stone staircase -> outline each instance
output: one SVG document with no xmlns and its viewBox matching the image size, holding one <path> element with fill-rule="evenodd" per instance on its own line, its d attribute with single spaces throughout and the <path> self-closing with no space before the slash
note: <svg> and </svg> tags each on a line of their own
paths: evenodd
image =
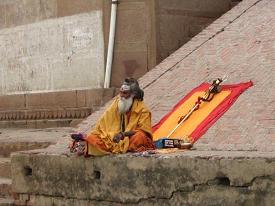
<svg viewBox="0 0 275 206">
<path fill-rule="evenodd" d="M 10 154 L 13 152 L 27 150 L 43 148 L 47 147 L 51 144 L 53 144 L 53 142 L 30 142 L 24 141 L 26 142 L 1 142 L 0 151 L 0 206 L 8 206 L 17 205 L 14 202 L 12 189 L 11 168 L 11 163 Z"/>
<path fill-rule="evenodd" d="M 67 127 L 57 128 L 35 129 L 1 129 L 0 134 L 0 206 L 7 206 L 16 205 L 14 202 L 14 195 L 12 191 L 11 166 L 11 161 L 10 157 L 11 153 L 19 151 L 23 151 L 37 149 L 45 148 L 51 145 L 57 143 L 58 139 L 62 138 L 72 132 L 73 132 L 73 128 Z"/>
<path fill-rule="evenodd" d="M 13 201 L 12 192 L 12 188 L 11 171 L 11 167 L 10 169 L 11 163 L 10 158 L 5 155 L 4 156 L 1 150 L 0 153 L 0 206 L 5 206 L 14 205 Z"/>
</svg>

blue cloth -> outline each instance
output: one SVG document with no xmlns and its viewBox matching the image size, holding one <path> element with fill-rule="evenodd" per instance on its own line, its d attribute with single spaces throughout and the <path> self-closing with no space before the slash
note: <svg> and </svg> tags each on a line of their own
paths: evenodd
<svg viewBox="0 0 275 206">
<path fill-rule="evenodd" d="M 164 148 L 164 140 L 169 138 L 164 137 L 166 138 L 162 138 L 156 141 L 154 141 L 154 144 L 157 149 L 161 149 Z"/>
</svg>

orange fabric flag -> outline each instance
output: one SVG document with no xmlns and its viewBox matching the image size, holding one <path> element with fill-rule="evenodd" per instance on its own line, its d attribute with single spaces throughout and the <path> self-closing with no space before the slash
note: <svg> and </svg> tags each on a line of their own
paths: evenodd
<svg viewBox="0 0 275 206">
<path fill-rule="evenodd" d="M 189 118 L 186 119 L 169 138 L 174 139 L 179 139 L 188 140 L 193 143 L 197 141 L 209 128 L 212 125 L 225 113 L 236 100 L 240 94 L 254 84 L 251 81 L 249 82 L 231 85 L 221 85 L 221 92 L 215 95 L 213 99 L 209 102 L 202 102 L 197 110 L 194 111 Z M 156 141 L 162 138 L 167 137 L 170 133 L 178 124 L 179 119 L 188 113 L 195 105 L 199 97 L 203 97 L 205 93 L 209 88 L 212 85 L 208 83 L 204 83 L 194 89 L 177 103 L 171 111 L 160 120 L 157 124 L 153 126 L 153 140 Z"/>
</svg>

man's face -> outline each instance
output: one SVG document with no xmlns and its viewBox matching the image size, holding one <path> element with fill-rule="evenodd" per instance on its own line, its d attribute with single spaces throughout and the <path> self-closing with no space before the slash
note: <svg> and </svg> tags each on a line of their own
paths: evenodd
<svg viewBox="0 0 275 206">
<path fill-rule="evenodd" d="M 131 92 L 126 90 L 127 91 L 120 90 L 120 94 L 119 92 L 120 96 L 121 97 L 122 97 L 126 99 L 127 99 L 131 96 Z"/>
<path fill-rule="evenodd" d="M 118 111 L 122 114 L 124 114 L 129 111 L 133 103 L 133 96 L 129 90 L 120 90 L 120 94 L 119 92 L 120 98 L 118 102 Z"/>
</svg>

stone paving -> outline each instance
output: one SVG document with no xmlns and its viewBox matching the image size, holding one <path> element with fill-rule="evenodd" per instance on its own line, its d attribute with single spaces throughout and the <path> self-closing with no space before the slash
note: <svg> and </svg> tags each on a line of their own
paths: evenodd
<svg viewBox="0 0 275 206">
<path fill-rule="evenodd" d="M 26 150 L 30 150 L 49 147 L 47 146 L 56 144 L 58 140 L 62 141 L 69 134 L 73 132 L 73 128 L 69 127 L 61 127 L 57 128 L 37 129 L 22 129 L 18 128 L 0 129 L 0 190 L 0 205 L 13 205 L 13 201 L 11 198 L 12 194 L 12 190 L 11 169 L 11 161 L 9 157 L 12 152 L 22 151 Z"/>
<path fill-rule="evenodd" d="M 53 145 L 60 141 L 60 142 L 65 141 L 65 137 L 74 131 L 74 129 L 70 127 L 60 127 L 56 128 L 36 129 L 22 129 L 18 128 L 0 129 L 0 156 L 7 157 L 13 152 L 33 149 L 44 148 L 48 147 L 49 145 Z"/>
<path fill-rule="evenodd" d="M 3 142 L 15 142 L 13 141 L 22 142 L 30 141 L 37 142 L 47 142 L 56 143 L 58 139 L 62 139 L 62 137 L 66 136 L 72 132 L 73 132 L 73 128 L 69 127 L 59 127 L 55 128 L 37 129 L 26 129 L 14 128 L 0 129 L 0 141 Z"/>
</svg>

